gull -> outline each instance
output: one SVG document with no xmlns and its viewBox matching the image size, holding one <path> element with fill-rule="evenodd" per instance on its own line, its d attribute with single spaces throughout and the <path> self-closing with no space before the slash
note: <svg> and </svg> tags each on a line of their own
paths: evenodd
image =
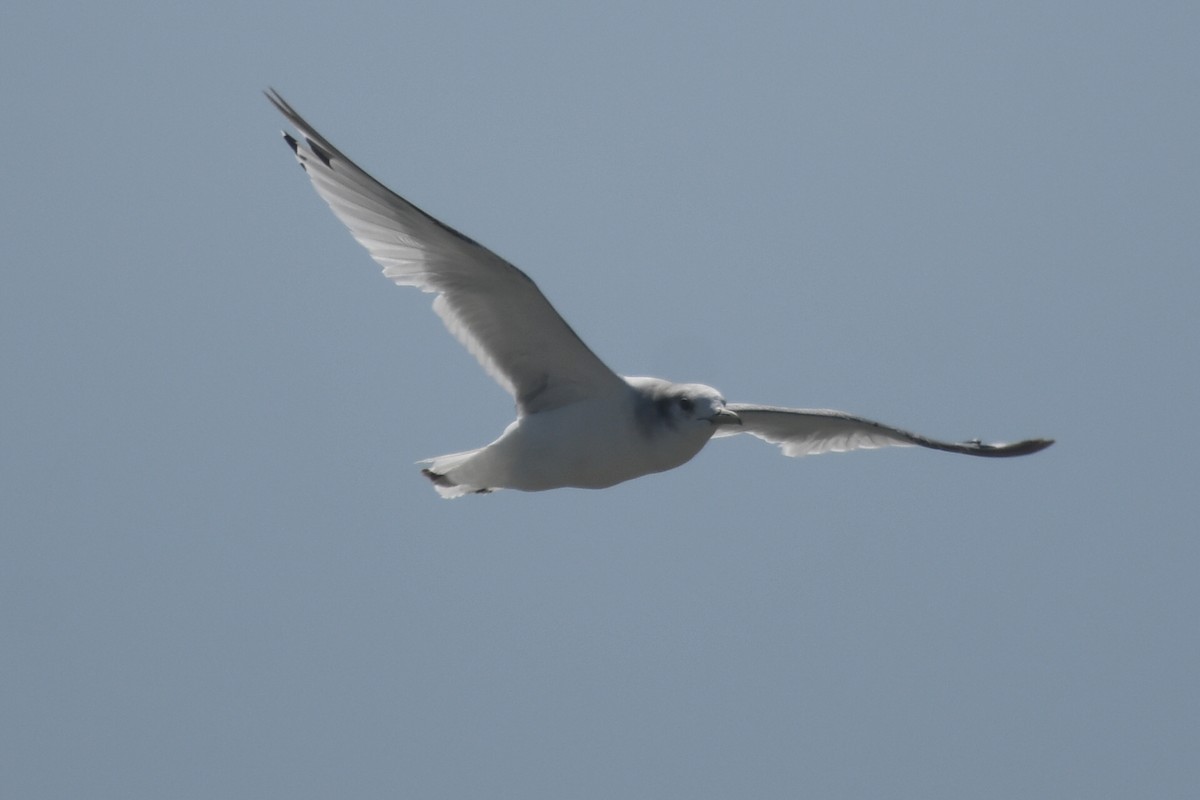
<svg viewBox="0 0 1200 800">
<path fill-rule="evenodd" d="M 503 489 L 538 491 L 567 487 L 601 489 L 641 476 L 673 469 L 689 461 L 713 438 L 745 433 L 779 446 L 787 457 L 893 446 L 917 446 L 977 456 L 1006 457 L 1033 454 L 1053 444 L 1053 439 L 1031 439 L 1013 443 L 945 442 L 835 410 L 730 403 L 713 387 L 649 377 L 621 377 L 604 364 L 569 326 L 525 273 L 483 246 L 431 216 L 379 183 L 326 140 L 273 89 L 265 95 L 301 135 L 282 134 L 318 193 L 393 282 L 436 294 L 432 306 L 449 330 L 515 400 L 517 417 L 495 441 L 481 448 L 427 459 L 422 471 L 443 498 Z"/>
</svg>

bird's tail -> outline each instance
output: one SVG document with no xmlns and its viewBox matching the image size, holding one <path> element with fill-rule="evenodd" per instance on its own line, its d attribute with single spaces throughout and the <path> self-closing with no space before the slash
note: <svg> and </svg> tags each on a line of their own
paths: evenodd
<svg viewBox="0 0 1200 800">
<path fill-rule="evenodd" d="M 418 462 L 427 466 L 420 471 L 432 481 L 437 492 L 444 498 L 450 499 L 473 493 L 487 493 L 493 490 L 489 487 L 472 485 L 468 480 L 461 480 L 457 472 L 476 455 L 480 452 L 481 448 L 473 450 L 444 455 Z"/>
</svg>

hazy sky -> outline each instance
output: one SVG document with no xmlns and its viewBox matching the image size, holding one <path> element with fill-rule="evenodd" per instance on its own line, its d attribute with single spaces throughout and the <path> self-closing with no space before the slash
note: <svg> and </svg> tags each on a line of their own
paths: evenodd
<svg viewBox="0 0 1200 800">
<path fill-rule="evenodd" d="M 1200 786 L 1200 545 L 1198 541 L 1200 276 L 1200 8 L 1194 3 L 439 3 L 16 3 L 0 24 L 0 260 L 8 280 L 0 299 L 0 794 L 16 798 L 1066 798 L 1193 797 Z M 685 468 L 607 489 L 440 500 L 413 461 L 490 442 L 512 418 L 512 405 L 429 311 L 429 295 L 394 287 L 320 202 L 278 136 L 282 121 L 261 95 L 273 85 L 339 147 L 395 189 L 528 271 L 586 341 L 617 371 L 713 384 L 734 401 L 837 407 L 947 439 L 1055 436 L 1059 444 L 1039 456 L 998 462 L 909 449 L 792 459 L 749 437 L 716 441 Z"/>
</svg>

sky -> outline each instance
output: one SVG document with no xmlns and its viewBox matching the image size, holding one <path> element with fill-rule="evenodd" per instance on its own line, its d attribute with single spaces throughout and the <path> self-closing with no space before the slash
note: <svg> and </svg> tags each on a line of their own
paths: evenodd
<svg viewBox="0 0 1200 800">
<path fill-rule="evenodd" d="M 0 310 L 0 789 L 19 798 L 729 798 L 1192 798 L 1200 785 L 1198 454 L 1200 245 L 1200 11 L 1194 3 L 710 3 L 218 2 L 16 3 L 0 26 L 0 259 L 6 278 Z M 1056 437 L 1040 455 L 996 461 L 907 448 L 791 460 L 749 436 L 715 441 L 687 466 L 601 491 L 506 492 L 445 502 L 419 473 L 416 460 L 487 444 L 513 419 L 512 402 L 444 330 L 421 292 L 394 287 L 316 196 L 278 135 L 283 121 L 261 94 L 274 86 L 332 142 L 395 190 L 524 269 L 596 353 L 618 372 L 713 384 L 732 401 L 838 408 L 946 439 Z"/>
</svg>

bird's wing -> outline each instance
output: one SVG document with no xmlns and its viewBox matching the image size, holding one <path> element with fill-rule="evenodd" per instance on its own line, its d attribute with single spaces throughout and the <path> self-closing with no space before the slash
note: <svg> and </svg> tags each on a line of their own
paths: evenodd
<svg viewBox="0 0 1200 800">
<path fill-rule="evenodd" d="M 1052 439 L 1032 439 L 1014 443 L 985 443 L 975 440 L 958 443 L 941 441 L 834 410 L 814 409 L 798 409 L 734 403 L 726 406 L 741 418 L 743 424 L 722 426 L 715 435 L 722 436 L 746 433 L 780 446 L 785 455 L 794 457 L 824 453 L 895 446 L 919 446 L 956 453 L 993 457 L 1010 457 L 1035 453 L 1051 445 Z"/>
<path fill-rule="evenodd" d="M 266 96 L 300 133 L 302 140 L 283 134 L 320 196 L 395 283 L 439 294 L 432 305 L 445 324 L 496 381 L 515 397 L 519 412 L 525 414 L 553 409 L 597 394 L 625 390 L 627 385 L 588 348 L 551 305 L 529 277 L 491 251 L 435 219 L 373 179 L 312 128 L 278 93 L 271 89 Z"/>
</svg>

